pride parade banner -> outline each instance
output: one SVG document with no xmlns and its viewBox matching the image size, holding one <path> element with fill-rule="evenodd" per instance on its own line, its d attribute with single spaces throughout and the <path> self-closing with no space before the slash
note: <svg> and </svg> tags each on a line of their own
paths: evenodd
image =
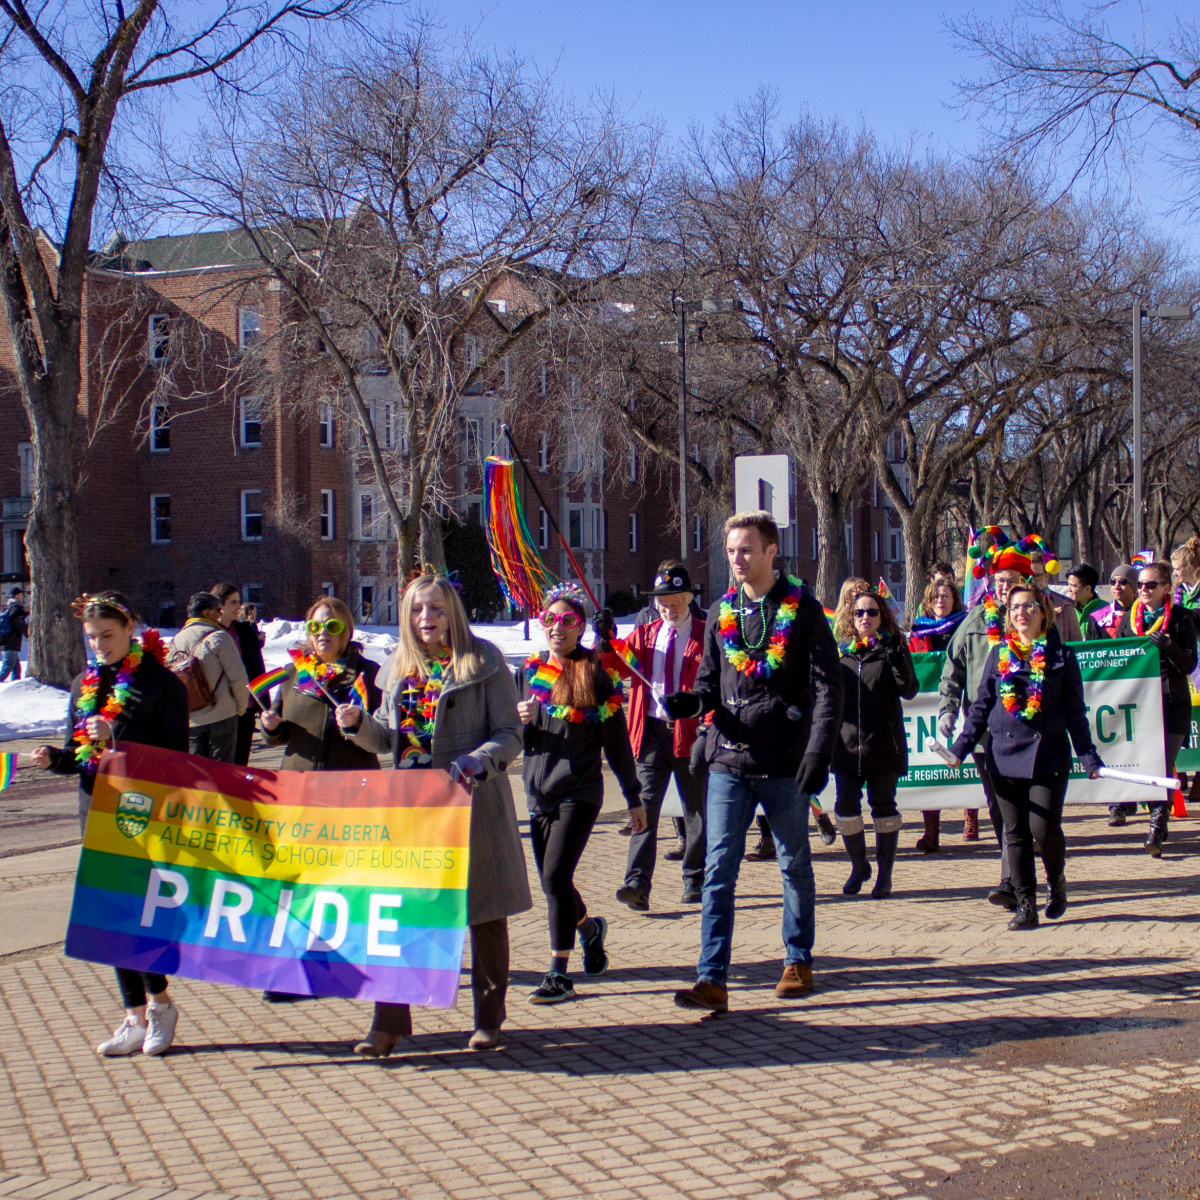
<svg viewBox="0 0 1200 1200">
<path fill-rule="evenodd" d="M 1083 679 L 1085 701 L 1094 742 L 1106 766 L 1148 775 L 1165 775 L 1165 756 L 1158 649 L 1151 642 L 1139 638 L 1072 643 Z M 928 748 L 931 739 L 937 739 L 938 687 L 945 655 L 940 652 L 913 655 L 919 686 L 917 697 L 903 704 L 909 763 L 909 773 L 899 781 L 897 800 L 901 811 L 987 807 L 974 761 L 968 758 L 959 768 L 950 768 Z M 1076 760 L 1066 796 L 1067 803 L 1108 805 L 1121 801 L 1166 800 L 1167 792 L 1110 779 L 1088 780 Z M 833 811 L 834 787 L 832 782 L 819 798 L 824 812 Z M 960 713 L 955 732 L 962 732 L 963 722 Z"/>
<path fill-rule="evenodd" d="M 232 766 L 151 747 L 123 743 L 100 762 L 85 832 L 66 942 L 66 954 L 90 961 L 259 989 L 445 1007 L 455 1003 L 465 937 L 470 794 L 443 771 L 279 772 Z"/>
</svg>

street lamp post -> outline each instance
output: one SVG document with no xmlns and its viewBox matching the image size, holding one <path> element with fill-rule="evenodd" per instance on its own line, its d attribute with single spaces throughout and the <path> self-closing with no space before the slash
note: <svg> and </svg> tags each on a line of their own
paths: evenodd
<svg viewBox="0 0 1200 1200">
<path fill-rule="evenodd" d="M 1195 315 L 1191 306 L 1171 306 L 1148 309 L 1143 306 L 1142 297 L 1137 295 L 1132 311 L 1133 473 L 1132 488 L 1133 492 L 1132 549 L 1134 554 L 1143 548 L 1144 528 L 1143 431 L 1142 360 L 1142 317 L 1179 321 L 1191 321 Z"/>
</svg>

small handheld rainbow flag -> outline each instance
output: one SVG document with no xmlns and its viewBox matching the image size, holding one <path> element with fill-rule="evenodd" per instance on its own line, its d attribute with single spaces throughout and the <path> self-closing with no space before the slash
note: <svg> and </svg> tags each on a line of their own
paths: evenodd
<svg viewBox="0 0 1200 1200">
<path fill-rule="evenodd" d="M 2 752 L 0 756 L 0 790 L 7 788 L 13 780 L 17 770 L 18 756 L 17 752 Z"/>
<path fill-rule="evenodd" d="M 366 682 L 363 675 L 359 674 L 355 679 L 350 691 L 349 702 L 365 711 L 369 711 L 369 700 Z"/>
<path fill-rule="evenodd" d="M 287 678 L 287 670 L 284 666 L 268 671 L 249 682 L 249 689 L 261 703 L 266 701 L 272 688 L 281 683 Z"/>
<path fill-rule="evenodd" d="M 885 579 L 881 576 L 876 590 L 879 597 L 886 602 L 893 615 L 899 617 L 902 611 L 891 592 Z"/>
</svg>

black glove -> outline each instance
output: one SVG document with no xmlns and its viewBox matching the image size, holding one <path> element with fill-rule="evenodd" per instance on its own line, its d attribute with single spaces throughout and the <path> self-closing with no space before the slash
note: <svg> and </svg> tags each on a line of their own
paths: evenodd
<svg viewBox="0 0 1200 1200">
<path fill-rule="evenodd" d="M 1157 647 L 1161 649 L 1169 643 L 1169 636 L 1161 629 L 1152 632 L 1147 635 L 1148 639 Z"/>
<path fill-rule="evenodd" d="M 616 619 L 611 609 L 605 607 L 597 610 L 593 619 L 593 626 L 597 639 L 605 642 L 610 641 L 617 631 Z"/>
<path fill-rule="evenodd" d="M 703 712 L 703 705 L 700 697 L 694 693 L 681 691 L 665 696 L 661 702 L 669 717 L 674 720 L 700 717 Z"/>
<path fill-rule="evenodd" d="M 689 771 L 692 776 L 699 777 L 707 774 L 708 767 L 705 755 L 707 742 L 707 727 L 702 727 L 693 742 L 689 758 Z"/>
<path fill-rule="evenodd" d="M 811 753 L 804 756 L 796 775 L 796 780 L 800 791 L 809 795 L 816 795 L 823 791 L 828 782 L 830 758 L 821 754 Z"/>
</svg>

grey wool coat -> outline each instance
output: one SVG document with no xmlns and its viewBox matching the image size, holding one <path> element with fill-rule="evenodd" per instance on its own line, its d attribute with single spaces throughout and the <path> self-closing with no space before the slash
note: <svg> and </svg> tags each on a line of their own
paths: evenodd
<svg viewBox="0 0 1200 1200">
<path fill-rule="evenodd" d="M 468 879 L 468 924 L 477 925 L 532 909 L 525 861 L 507 769 L 523 748 L 522 727 L 517 711 L 517 695 L 513 677 L 499 650 L 489 642 L 476 640 L 484 663 L 480 672 L 460 682 L 449 671 L 437 706 L 432 744 L 433 768 L 446 769 L 459 756 L 472 753 L 485 766 L 484 774 L 475 776 L 470 820 Z M 365 750 L 392 754 L 394 763 L 403 747 L 397 733 L 397 698 L 403 681 L 391 677 L 390 666 L 379 675 L 382 703 L 373 714 L 365 714 L 351 740 Z"/>
</svg>

